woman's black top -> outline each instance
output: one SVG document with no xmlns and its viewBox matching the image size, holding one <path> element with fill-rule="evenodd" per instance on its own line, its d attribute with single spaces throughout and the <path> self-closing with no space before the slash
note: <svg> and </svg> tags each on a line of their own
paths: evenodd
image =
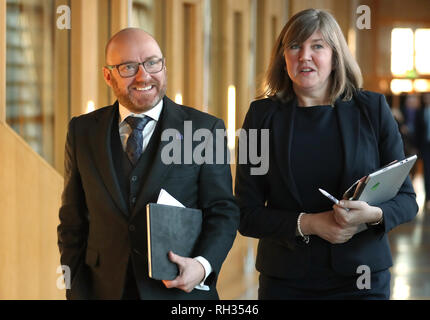
<svg viewBox="0 0 430 320">
<path fill-rule="evenodd" d="M 335 109 L 329 105 L 296 108 L 291 151 L 291 163 L 294 180 L 296 184 L 306 213 L 315 213 L 332 210 L 333 203 L 319 192 L 317 188 L 322 188 L 336 197 L 340 196 L 338 192 L 340 186 L 344 164 L 342 140 Z M 330 258 L 330 243 L 319 237 L 312 237 L 309 247 L 311 259 L 311 269 L 306 278 L 301 280 L 295 279 L 289 279 L 295 287 L 318 289 L 318 287 L 325 288 L 339 285 L 337 277 L 331 267 Z"/>
</svg>

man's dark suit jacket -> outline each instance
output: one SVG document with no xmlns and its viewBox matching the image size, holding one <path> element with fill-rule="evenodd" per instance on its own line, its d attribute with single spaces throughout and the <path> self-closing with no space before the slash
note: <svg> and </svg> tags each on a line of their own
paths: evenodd
<svg viewBox="0 0 430 320">
<path fill-rule="evenodd" d="M 244 130 L 265 128 L 270 129 L 270 164 L 268 174 L 260 176 L 250 176 L 250 164 L 239 164 L 237 168 L 235 193 L 241 212 L 241 218 L 239 230 L 241 234 L 260 239 L 258 247 L 256 266 L 257 270 L 267 275 L 284 279 L 296 279 L 306 275 L 310 265 L 309 251 L 312 244 L 312 235 L 309 245 L 304 244 L 296 234 L 297 219 L 304 207 L 293 177 L 290 164 L 292 135 L 294 130 L 294 117 L 298 102 L 283 103 L 277 100 L 263 99 L 252 103 L 243 124 Z M 403 146 L 397 125 L 383 95 L 362 91 L 353 99 L 349 101 L 336 100 L 335 106 L 339 124 L 344 156 L 344 166 L 341 184 L 336 196 L 341 197 L 345 190 L 358 179 L 376 169 L 396 159 L 400 160 L 404 158 Z M 331 263 L 334 270 L 343 275 L 355 275 L 359 265 L 368 265 L 372 273 L 392 266 L 392 259 L 387 234 L 393 228 L 412 219 L 416 215 L 418 208 L 411 182 L 408 177 L 395 198 L 379 205 L 383 211 L 384 225 L 370 227 L 367 231 L 354 235 L 347 243 L 331 245 Z"/>
<path fill-rule="evenodd" d="M 166 165 L 161 160 L 161 151 L 171 141 L 159 141 L 155 159 L 148 171 L 147 179 L 140 192 L 133 210 L 129 212 L 126 200 L 122 195 L 118 178 L 115 173 L 111 150 L 111 135 L 113 122 L 118 112 L 118 103 L 75 118 L 70 121 L 67 137 L 65 159 L 65 185 L 62 197 L 62 205 L 59 212 L 58 241 L 61 257 L 61 263 L 70 267 L 72 276 L 71 289 L 66 292 L 68 299 L 121 299 L 129 258 L 133 263 L 139 292 L 142 299 L 207 299 L 218 298 L 215 286 L 220 269 L 234 241 L 239 221 L 239 211 L 232 193 L 232 184 L 230 166 L 227 162 L 220 164 L 173 164 Z M 194 290 L 188 294 L 178 289 L 168 289 L 160 282 L 148 278 L 147 253 L 146 206 L 149 202 L 155 202 L 162 187 L 187 207 L 203 209 L 202 232 L 191 257 L 202 256 L 208 260 L 214 270 L 205 282 L 210 284 L 210 291 Z M 180 133 L 175 137 L 181 144 L 182 159 L 184 159 L 184 121 L 192 121 L 193 134 L 197 129 L 206 128 L 213 134 L 215 147 L 215 129 L 226 129 L 221 120 L 194 109 L 177 105 L 165 96 L 162 113 L 156 127 L 161 126 L 161 132 L 167 129 L 175 129 Z M 193 148 L 202 142 L 193 140 Z M 227 153 L 225 140 L 221 150 Z"/>
</svg>

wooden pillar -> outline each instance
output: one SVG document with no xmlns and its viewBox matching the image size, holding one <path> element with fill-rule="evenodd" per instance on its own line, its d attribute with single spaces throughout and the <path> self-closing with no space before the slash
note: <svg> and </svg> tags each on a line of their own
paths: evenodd
<svg viewBox="0 0 430 320">
<path fill-rule="evenodd" d="M 167 94 L 171 99 L 175 99 L 178 95 L 182 96 L 183 104 L 202 110 L 203 104 L 203 0 L 167 0 L 165 7 L 166 24 L 165 43 L 165 53 L 168 76 L 168 83 Z"/>
<path fill-rule="evenodd" d="M 228 129 L 235 131 L 242 126 L 244 118 L 250 103 L 250 92 L 254 82 L 251 61 L 254 54 L 251 38 L 256 36 L 250 33 L 252 14 L 252 0 L 213 0 L 211 6 L 213 24 L 212 33 L 211 60 L 210 99 L 209 112 L 223 119 Z M 218 284 L 221 299 L 233 299 L 243 296 L 246 291 L 256 285 L 256 274 L 253 267 L 254 263 L 254 248 L 256 243 L 254 239 L 245 238 L 238 234 L 232 248 L 223 265 Z M 228 95 L 230 86 L 234 86 L 236 94 L 236 104 L 232 114 L 228 109 Z M 235 166 L 232 164 L 232 174 L 235 175 Z M 235 116 L 234 122 L 230 121 L 229 116 Z M 231 154 L 235 154 L 233 149 Z"/>
<path fill-rule="evenodd" d="M 70 75 L 71 69 L 70 58 L 71 60 L 70 44 L 71 30 L 55 28 L 54 35 L 55 38 L 54 57 L 54 103 L 54 167 L 62 176 L 64 171 L 64 149 L 68 124 L 70 117 L 71 100 L 70 83 L 71 79 Z M 55 0 L 55 8 L 57 8 L 61 5 L 66 5 L 70 6 L 70 0 Z"/>
<path fill-rule="evenodd" d="M 249 77 L 250 67 L 250 32 L 251 2 L 248 0 L 219 0 L 212 3 L 213 16 L 214 22 L 213 35 L 213 41 L 211 73 L 212 92 L 211 97 L 211 104 L 208 111 L 221 118 L 228 124 L 228 91 L 230 86 L 236 87 L 236 116 L 235 125 L 236 129 L 241 127 L 250 102 L 249 99 L 250 95 L 249 90 L 250 81 Z"/>
<path fill-rule="evenodd" d="M 113 35 L 122 29 L 128 27 L 129 25 L 129 17 L 128 17 L 130 9 L 131 1 L 133 0 L 111 0 L 111 35 Z"/>
<path fill-rule="evenodd" d="M 41 3 L 42 13 L 40 22 L 43 29 L 44 35 L 41 40 L 42 47 L 39 53 L 41 55 L 36 60 L 41 62 L 43 66 L 40 76 L 42 86 L 40 92 L 41 111 L 42 143 L 41 143 L 43 158 L 51 164 L 54 164 L 54 139 L 53 135 L 55 128 L 55 116 L 54 95 L 53 88 L 54 80 L 53 76 L 55 71 L 55 65 L 53 65 L 55 49 L 55 44 L 52 40 L 54 36 L 56 28 L 56 23 L 53 27 L 52 20 L 52 16 L 55 15 L 56 9 L 51 7 L 56 1 L 45 1 Z"/>
<path fill-rule="evenodd" d="M 71 4 L 72 18 L 72 23 L 71 38 L 72 44 L 71 53 L 71 116 L 76 116 L 87 112 L 87 106 L 89 101 L 97 102 L 97 94 L 98 90 L 97 85 L 97 76 L 101 71 L 97 70 L 98 60 L 97 34 L 98 26 L 97 0 L 72 0 Z"/>
<path fill-rule="evenodd" d="M 283 0 L 258 0 L 257 5 L 257 31 L 256 60 L 256 76 L 257 88 L 261 88 L 263 78 L 269 65 L 272 50 L 278 36 L 287 21 L 286 12 L 287 14 L 286 2 Z"/>
<path fill-rule="evenodd" d="M 86 113 L 89 101 L 95 102 L 95 109 L 111 103 L 114 98 L 110 93 L 109 89 L 105 85 L 102 76 L 102 67 L 104 64 L 104 48 L 109 38 L 115 33 L 128 26 L 128 18 L 131 0 L 113 0 L 109 1 L 103 0 L 71 0 L 72 21 L 71 38 L 71 108 L 70 117 Z M 110 14 L 110 22 L 106 17 Z"/>
<path fill-rule="evenodd" d="M 105 83 L 103 75 L 103 67 L 106 63 L 105 62 L 105 47 L 107 43 L 111 36 L 110 33 L 110 20 L 109 16 L 110 8 L 109 9 L 110 4 L 109 0 L 98 0 L 97 4 L 98 6 L 98 16 L 97 14 L 98 23 L 97 46 L 98 46 L 97 61 L 97 90 L 98 98 L 96 106 L 98 108 L 100 108 L 113 103 L 113 96 L 110 87 Z"/>
</svg>

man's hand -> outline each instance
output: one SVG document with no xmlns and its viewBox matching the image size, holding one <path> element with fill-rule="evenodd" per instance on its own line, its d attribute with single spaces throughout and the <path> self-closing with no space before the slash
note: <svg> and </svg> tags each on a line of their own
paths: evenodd
<svg viewBox="0 0 430 320">
<path fill-rule="evenodd" d="M 183 257 L 175 254 L 170 250 L 169 255 L 170 262 L 177 263 L 179 271 L 179 275 L 173 280 L 161 280 L 167 288 L 177 288 L 182 290 L 188 293 L 192 291 L 196 285 L 197 285 L 204 279 L 205 273 L 204 267 L 196 259 Z"/>
</svg>

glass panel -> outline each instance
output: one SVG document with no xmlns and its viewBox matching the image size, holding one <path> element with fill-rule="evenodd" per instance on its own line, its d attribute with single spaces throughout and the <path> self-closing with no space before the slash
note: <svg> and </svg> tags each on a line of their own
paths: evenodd
<svg viewBox="0 0 430 320">
<path fill-rule="evenodd" d="M 416 55 L 415 57 L 416 69 L 419 74 L 430 74 L 430 29 L 417 29 L 415 33 L 415 49 Z"/>
<path fill-rule="evenodd" d="M 133 0 L 132 22 L 132 26 L 141 28 L 154 36 L 154 0 Z"/>
<path fill-rule="evenodd" d="M 417 92 L 430 92 L 430 80 L 424 79 L 416 79 L 414 82 L 413 87 L 414 85 L 414 90 Z"/>
<path fill-rule="evenodd" d="M 399 94 L 403 92 L 412 92 L 413 88 L 413 85 L 412 80 L 406 79 L 393 79 L 390 86 L 393 94 Z"/>
<path fill-rule="evenodd" d="M 54 61 L 53 57 L 54 11 L 53 13 L 54 4 L 53 0 L 7 0 L 6 8 L 6 63 L 6 121 L 30 146 L 50 163 L 53 163 L 54 116 L 53 107 L 53 81 L 54 77 L 52 60 Z"/>
<path fill-rule="evenodd" d="M 396 28 L 392 30 L 391 41 L 391 71 L 393 75 L 401 76 L 414 69 L 414 54 L 413 37 L 413 33 L 412 29 L 408 28 Z"/>
</svg>

